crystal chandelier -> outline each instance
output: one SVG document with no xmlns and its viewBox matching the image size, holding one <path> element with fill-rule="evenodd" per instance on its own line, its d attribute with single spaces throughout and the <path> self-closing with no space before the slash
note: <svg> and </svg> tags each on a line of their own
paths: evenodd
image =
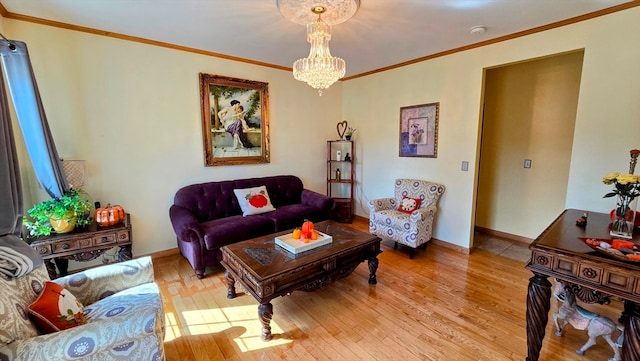
<svg viewBox="0 0 640 361">
<path fill-rule="evenodd" d="M 346 65 L 344 60 L 331 55 L 328 44 L 331 37 L 331 25 L 346 21 L 354 15 L 359 5 L 359 0 L 278 0 L 278 6 L 285 17 L 294 22 L 301 24 L 307 24 L 307 40 L 311 45 L 308 57 L 297 60 L 293 65 L 293 74 L 295 79 L 305 82 L 318 91 L 320 97 L 323 90 L 328 88 L 334 83 L 345 75 Z M 316 17 L 315 21 L 308 23 Z"/>
</svg>

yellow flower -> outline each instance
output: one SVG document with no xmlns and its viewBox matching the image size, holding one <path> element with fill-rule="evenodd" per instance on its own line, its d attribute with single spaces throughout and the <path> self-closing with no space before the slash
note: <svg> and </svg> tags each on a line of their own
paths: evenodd
<svg viewBox="0 0 640 361">
<path fill-rule="evenodd" d="M 620 175 L 620 173 L 618 172 L 612 172 L 603 177 L 603 180 L 602 180 L 604 184 L 612 184 L 616 182 L 616 180 Z"/>
<path fill-rule="evenodd" d="M 634 184 L 639 182 L 639 178 L 637 175 L 627 174 L 622 174 L 617 177 L 617 183 L 625 185 L 628 184 Z"/>
</svg>

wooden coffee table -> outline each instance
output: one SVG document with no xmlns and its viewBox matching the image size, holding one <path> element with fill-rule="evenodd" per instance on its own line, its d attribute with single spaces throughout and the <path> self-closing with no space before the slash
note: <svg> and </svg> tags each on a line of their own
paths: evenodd
<svg viewBox="0 0 640 361">
<path fill-rule="evenodd" d="M 380 238 L 358 230 L 347 225 L 331 221 L 324 221 L 315 224 L 315 229 L 332 236 L 332 243 L 298 254 L 294 254 L 275 244 L 274 237 L 292 232 L 291 231 L 281 232 L 222 247 L 222 264 L 225 269 L 225 276 L 228 287 L 227 299 L 236 298 L 235 282 L 239 282 L 259 302 L 258 313 L 262 326 L 261 338 L 265 341 L 272 339 L 270 323 L 273 315 L 273 307 L 270 301 L 276 297 L 286 295 L 296 290 L 311 291 L 323 287 L 351 274 L 360 263 L 367 260 L 370 274 L 368 284 L 377 284 L 376 273 L 378 266 L 377 256 L 380 252 Z"/>
</svg>

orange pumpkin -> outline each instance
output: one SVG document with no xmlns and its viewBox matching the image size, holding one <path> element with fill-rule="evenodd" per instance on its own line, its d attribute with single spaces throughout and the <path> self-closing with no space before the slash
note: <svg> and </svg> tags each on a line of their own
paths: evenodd
<svg viewBox="0 0 640 361">
<path fill-rule="evenodd" d="M 302 237 L 305 238 L 311 238 L 312 233 L 314 229 L 314 223 L 308 220 L 305 220 L 302 225 L 301 229 Z"/>
<path fill-rule="evenodd" d="M 110 226 L 115 225 L 120 223 L 124 220 L 125 216 L 125 211 L 120 205 L 116 205 L 112 206 L 109 203 L 107 206 L 103 207 L 97 209 L 95 218 L 97 223 L 101 226 Z"/>
</svg>

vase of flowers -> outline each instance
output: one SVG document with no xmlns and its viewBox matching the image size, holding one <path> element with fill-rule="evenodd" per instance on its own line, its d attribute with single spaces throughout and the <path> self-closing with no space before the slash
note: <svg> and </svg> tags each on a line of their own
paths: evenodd
<svg viewBox="0 0 640 361">
<path fill-rule="evenodd" d="M 348 128 L 345 134 L 345 139 L 348 141 L 350 141 L 353 135 L 356 130 L 356 129 L 352 127 L 348 127 Z"/>
<path fill-rule="evenodd" d="M 604 195 L 605 198 L 612 197 L 617 197 L 617 201 L 615 209 L 615 216 L 612 223 L 610 234 L 613 236 L 630 239 L 633 233 L 637 198 L 640 194 L 640 176 L 632 174 L 623 174 L 616 172 L 606 175 L 603 179 L 603 183 L 609 185 L 614 185 L 614 189 L 610 192 Z"/>
</svg>

